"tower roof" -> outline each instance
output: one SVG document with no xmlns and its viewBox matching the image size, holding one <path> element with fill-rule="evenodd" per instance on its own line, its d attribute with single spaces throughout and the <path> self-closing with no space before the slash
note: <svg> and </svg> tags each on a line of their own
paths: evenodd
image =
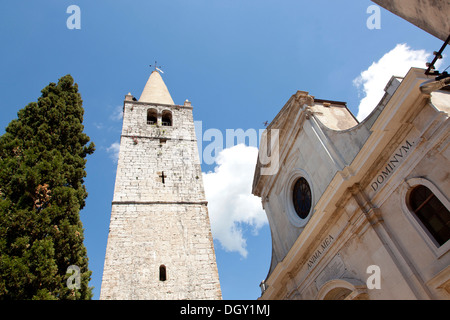
<svg viewBox="0 0 450 320">
<path fill-rule="evenodd" d="M 155 70 L 151 74 L 147 82 L 139 99 L 140 102 L 157 103 L 175 105 L 168 90 L 159 72 Z"/>
</svg>

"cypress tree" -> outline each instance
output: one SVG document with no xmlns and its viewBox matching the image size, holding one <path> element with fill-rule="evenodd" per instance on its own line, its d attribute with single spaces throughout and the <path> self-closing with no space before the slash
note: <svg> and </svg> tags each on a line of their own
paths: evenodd
<svg viewBox="0 0 450 320">
<path fill-rule="evenodd" d="M 90 299 L 92 295 L 92 288 L 88 286 L 91 274 L 88 265 L 87 251 L 83 243 L 83 228 L 79 215 L 80 210 L 84 207 L 87 194 L 84 184 L 86 156 L 95 152 L 95 146 L 84 132 L 82 100 L 77 85 L 69 74 L 59 79 L 57 84 L 51 83 L 42 90 L 37 102 L 32 102 L 18 112 L 18 118 L 11 121 L 0 139 L 0 299 Z M 79 267 L 79 273 L 66 273 L 71 265 Z M 79 279 L 79 287 L 74 279 Z"/>
</svg>

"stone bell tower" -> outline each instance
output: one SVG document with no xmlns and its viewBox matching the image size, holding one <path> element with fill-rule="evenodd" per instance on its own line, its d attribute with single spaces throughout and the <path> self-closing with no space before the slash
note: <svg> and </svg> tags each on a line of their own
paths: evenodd
<svg viewBox="0 0 450 320">
<path fill-rule="evenodd" d="M 199 159 L 191 104 L 188 100 L 182 105 L 175 105 L 159 73 L 156 69 L 151 74 L 138 101 L 130 94 L 126 95 L 123 110 L 123 123 L 108 239 L 104 267 L 100 299 L 221 299 L 221 292 Z"/>
</svg>

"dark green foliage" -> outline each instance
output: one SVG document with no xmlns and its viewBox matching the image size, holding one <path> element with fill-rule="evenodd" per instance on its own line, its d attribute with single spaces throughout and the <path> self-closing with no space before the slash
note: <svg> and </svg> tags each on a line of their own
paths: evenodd
<svg viewBox="0 0 450 320">
<path fill-rule="evenodd" d="M 83 131 L 83 114 L 82 101 L 77 86 L 69 74 L 59 79 L 58 84 L 51 83 L 41 91 L 42 95 L 37 102 L 32 102 L 18 112 L 18 118 L 10 122 L 4 135 L 0 137 L 0 299 L 91 299 L 93 289 L 87 286 L 92 272 L 88 270 L 87 253 L 83 243 L 83 227 L 78 213 L 84 207 L 87 194 L 84 184 L 86 156 L 94 152 L 95 148 L 93 143 L 87 144 L 90 139 Z M 66 282 L 72 273 L 65 273 L 70 265 L 79 266 L 81 275 L 81 289 L 69 289 Z"/>
</svg>

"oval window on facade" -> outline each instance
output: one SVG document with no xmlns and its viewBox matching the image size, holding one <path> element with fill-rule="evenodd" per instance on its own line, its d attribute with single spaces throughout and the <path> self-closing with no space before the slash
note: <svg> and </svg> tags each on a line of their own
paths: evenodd
<svg viewBox="0 0 450 320">
<path fill-rule="evenodd" d="M 293 190 L 293 204 L 296 212 L 298 216 L 302 219 L 306 219 L 311 209 L 312 202 L 312 198 L 310 186 L 305 178 L 301 177 L 295 183 Z"/>
</svg>

